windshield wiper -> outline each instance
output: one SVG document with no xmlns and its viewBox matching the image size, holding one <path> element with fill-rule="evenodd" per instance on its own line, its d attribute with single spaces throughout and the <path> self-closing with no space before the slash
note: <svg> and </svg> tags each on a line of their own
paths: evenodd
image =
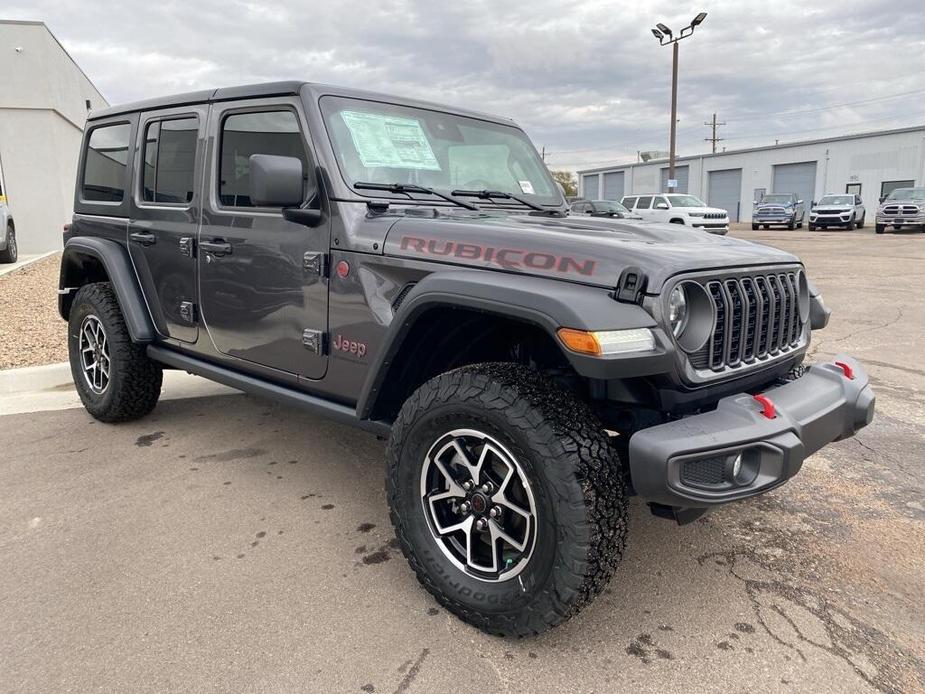
<svg viewBox="0 0 925 694">
<path fill-rule="evenodd" d="M 416 193 L 433 195 L 447 201 L 469 210 L 477 211 L 481 209 L 476 205 L 456 198 L 451 195 L 445 194 L 430 188 L 414 184 L 398 183 L 388 183 L 357 182 L 352 185 L 356 189 L 385 191 L 400 194 L 407 194 L 410 198 L 410 193 Z"/>
<path fill-rule="evenodd" d="M 451 194 L 460 196 L 477 197 L 481 199 L 491 200 L 492 198 L 507 199 L 511 199 L 532 209 L 538 211 L 547 212 L 548 210 L 542 206 L 527 200 L 519 196 L 503 191 L 481 190 L 453 190 Z"/>
</svg>

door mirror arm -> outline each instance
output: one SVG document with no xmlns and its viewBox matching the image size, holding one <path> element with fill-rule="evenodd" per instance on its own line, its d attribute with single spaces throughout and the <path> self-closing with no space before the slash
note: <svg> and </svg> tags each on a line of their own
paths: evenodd
<svg viewBox="0 0 925 694">
<path fill-rule="evenodd" d="M 305 208 L 299 207 L 288 207 L 282 209 L 282 217 L 288 221 L 312 228 L 320 226 L 324 220 L 324 216 L 322 210 L 315 207 L 309 207 Z"/>
</svg>

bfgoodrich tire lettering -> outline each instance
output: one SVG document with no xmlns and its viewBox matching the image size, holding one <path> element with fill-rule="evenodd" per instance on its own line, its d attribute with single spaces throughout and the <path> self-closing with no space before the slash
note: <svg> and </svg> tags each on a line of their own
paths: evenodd
<svg viewBox="0 0 925 694">
<path fill-rule="evenodd" d="M 115 295 L 109 283 L 95 283 L 82 286 L 75 296 L 69 317 L 68 344 L 71 369 L 76 389 L 86 410 L 97 420 L 111 423 L 133 420 L 148 414 L 155 406 L 159 397 L 162 383 L 162 367 L 147 357 L 143 347 L 132 342 Z M 81 351 L 86 348 L 86 338 L 82 348 L 81 335 L 89 323 L 101 326 L 106 342 L 109 368 L 105 388 L 93 388 L 85 373 L 86 364 Z"/>
<path fill-rule="evenodd" d="M 392 520 L 401 548 L 420 582 L 444 606 L 465 621 L 489 633 L 521 636 L 539 633 L 573 616 L 605 587 L 622 556 L 627 530 L 627 501 L 618 455 L 601 425 L 585 404 L 533 370 L 516 364 L 493 363 L 468 366 L 439 376 L 422 385 L 405 403 L 393 427 L 387 454 L 387 487 Z M 516 460 L 530 486 L 536 511 L 536 538 L 527 562 L 510 580 L 487 580 L 466 572 L 439 547 L 421 500 L 422 468 L 434 444 L 453 431 L 480 431 L 501 445 Z"/>
</svg>

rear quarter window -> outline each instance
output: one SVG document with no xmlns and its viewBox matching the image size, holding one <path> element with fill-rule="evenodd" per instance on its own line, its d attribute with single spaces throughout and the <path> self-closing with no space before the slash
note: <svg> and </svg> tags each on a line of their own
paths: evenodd
<svg viewBox="0 0 925 694">
<path fill-rule="evenodd" d="M 89 135 L 86 154 L 84 160 L 81 195 L 82 199 L 89 202 L 100 202 L 121 203 L 125 196 L 125 177 L 128 158 L 131 126 L 128 122 L 94 128 Z"/>
</svg>

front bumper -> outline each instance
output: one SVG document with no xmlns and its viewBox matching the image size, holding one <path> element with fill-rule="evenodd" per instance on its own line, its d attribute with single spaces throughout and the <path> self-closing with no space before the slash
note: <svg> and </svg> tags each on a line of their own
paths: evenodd
<svg viewBox="0 0 925 694">
<path fill-rule="evenodd" d="M 760 224 L 789 224 L 793 218 L 790 214 L 785 216 L 769 216 L 765 217 L 759 216 L 753 216 L 753 223 Z"/>
<path fill-rule="evenodd" d="M 836 363 L 811 365 L 802 376 L 763 392 L 776 411 L 771 419 L 763 411 L 763 406 L 751 395 L 744 393 L 723 398 L 713 411 L 680 419 L 636 432 L 629 441 L 629 459 L 632 482 L 637 493 L 647 501 L 677 508 L 707 508 L 763 493 L 782 484 L 799 471 L 805 458 L 831 442 L 850 437 L 872 421 L 876 400 L 867 377 L 858 361 L 841 354 L 834 361 L 844 363 L 852 373 L 850 379 Z M 738 473 L 734 463 L 739 457 Z"/>
<path fill-rule="evenodd" d="M 816 225 L 823 226 L 846 226 L 851 220 L 851 212 L 847 213 L 841 214 L 818 214 L 810 215 L 810 222 Z"/>
<path fill-rule="evenodd" d="M 699 222 L 692 222 L 691 225 L 694 228 L 701 229 L 709 233 L 721 235 L 727 234 L 729 230 L 729 225 L 727 221 L 707 221 L 705 222 L 701 221 Z"/>
<path fill-rule="evenodd" d="M 925 215 L 913 217 L 901 217 L 899 216 L 893 217 L 877 214 L 876 217 L 876 224 L 880 225 L 891 226 L 897 228 L 905 226 L 925 226 Z"/>
</svg>

